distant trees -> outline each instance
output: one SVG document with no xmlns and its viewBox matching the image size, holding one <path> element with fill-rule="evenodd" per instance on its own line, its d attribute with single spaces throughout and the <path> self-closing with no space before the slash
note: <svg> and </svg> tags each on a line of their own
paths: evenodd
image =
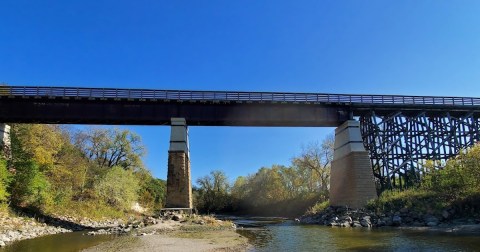
<svg viewBox="0 0 480 252">
<path fill-rule="evenodd" d="M 309 170 L 314 174 L 308 174 L 312 179 L 309 184 L 314 183 L 316 184 L 311 186 L 315 189 L 315 187 L 324 192 L 328 191 L 329 187 L 330 173 L 330 167 L 333 160 L 334 142 L 334 138 L 333 133 L 324 138 L 321 144 L 316 143 L 312 143 L 305 148 L 300 156 L 293 158 L 292 163 L 295 166 L 300 170 Z"/>
<path fill-rule="evenodd" d="M 220 171 L 214 171 L 208 176 L 202 177 L 196 181 L 199 186 L 196 200 L 198 208 L 206 212 L 218 212 L 231 210 L 242 213 L 273 215 L 294 215 L 302 213 L 317 201 L 325 201 L 328 197 L 331 161 L 333 160 L 333 143 L 334 139 L 332 135 L 328 135 L 320 144 L 316 143 L 310 144 L 304 149 L 300 155 L 292 158 L 291 166 L 273 165 L 269 167 L 262 167 L 254 174 L 238 177 L 230 188 L 225 175 Z"/>
<path fill-rule="evenodd" d="M 197 184 L 200 186 L 198 190 L 198 196 L 196 200 L 197 206 L 200 209 L 206 212 L 227 210 L 226 209 L 230 204 L 229 200 L 230 186 L 227 177 L 223 171 L 214 170 L 208 175 L 201 178 L 197 179 Z"/>
</svg>

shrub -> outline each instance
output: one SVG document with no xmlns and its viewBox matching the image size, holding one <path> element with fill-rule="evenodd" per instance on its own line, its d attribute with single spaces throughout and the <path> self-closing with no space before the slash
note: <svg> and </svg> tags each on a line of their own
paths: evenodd
<svg viewBox="0 0 480 252">
<path fill-rule="evenodd" d="M 328 201 L 318 202 L 310 208 L 308 209 L 306 213 L 309 214 L 315 214 L 320 212 L 327 208 L 329 205 L 329 201 L 327 200 Z"/>
<path fill-rule="evenodd" d="M 0 204 L 4 203 L 7 201 L 10 194 L 8 193 L 7 188 L 10 181 L 11 176 L 7 169 L 7 164 L 6 160 L 0 158 Z"/>
<path fill-rule="evenodd" d="M 136 201 L 138 197 L 137 192 L 139 189 L 139 182 L 133 172 L 129 170 L 125 170 L 120 167 L 113 167 L 106 173 L 104 177 L 97 182 L 95 186 L 95 190 L 99 198 L 103 200 L 107 204 L 111 206 L 116 207 L 120 209 L 130 209 L 132 203 Z"/>
<path fill-rule="evenodd" d="M 39 208 L 42 208 L 50 204 L 52 200 L 49 190 L 50 188 L 50 184 L 43 173 L 39 171 L 39 167 L 35 162 L 31 161 L 24 162 L 17 162 L 15 165 L 16 170 L 16 174 L 13 179 L 12 198 L 18 203 L 22 205 L 27 205 Z"/>
</svg>

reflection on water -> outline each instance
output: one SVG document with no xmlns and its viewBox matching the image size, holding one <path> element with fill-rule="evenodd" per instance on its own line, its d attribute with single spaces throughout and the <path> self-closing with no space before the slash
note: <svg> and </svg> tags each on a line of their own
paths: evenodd
<svg viewBox="0 0 480 252">
<path fill-rule="evenodd" d="M 291 221 L 279 220 L 274 221 L 270 218 L 254 223 L 257 220 L 234 220 L 240 227 L 244 223 L 250 224 L 244 228 L 240 228 L 236 231 L 249 239 L 250 243 L 254 245 L 253 251 L 333 251 L 337 250 L 366 251 L 480 251 L 480 233 L 464 234 L 457 234 L 442 232 L 425 231 L 403 230 L 393 228 L 375 229 L 353 228 L 336 228 L 313 225 L 300 225 Z"/>
<path fill-rule="evenodd" d="M 99 235 L 93 236 L 85 235 L 81 232 L 72 232 L 74 233 L 69 233 L 50 235 L 32 239 L 19 241 L 0 249 L 0 252 L 19 252 L 17 251 L 26 252 L 75 252 L 89 247 L 94 246 L 102 242 L 111 240 L 116 237 L 112 235 Z"/>
<path fill-rule="evenodd" d="M 253 251 L 335 251 L 339 250 L 360 251 L 480 251 L 480 233 L 464 234 L 457 234 L 441 232 L 403 230 L 392 228 L 379 229 L 351 228 L 335 228 L 313 225 L 299 225 L 292 221 L 279 218 L 237 218 L 231 218 L 239 227 L 236 232 L 248 238 L 250 243 L 254 246 Z M 84 235 L 80 232 L 52 235 L 18 242 L 0 249 L 1 252 L 23 251 L 28 252 L 48 252 L 52 251 L 67 252 L 79 251 L 105 241 L 112 240 L 115 236 L 104 235 L 90 236 Z"/>
</svg>

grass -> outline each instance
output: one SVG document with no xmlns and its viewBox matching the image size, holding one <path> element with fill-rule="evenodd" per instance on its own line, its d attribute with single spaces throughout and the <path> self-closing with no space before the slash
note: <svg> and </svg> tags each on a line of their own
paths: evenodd
<svg viewBox="0 0 480 252">
<path fill-rule="evenodd" d="M 328 201 L 318 202 L 307 210 L 306 214 L 308 215 L 312 215 L 320 212 L 327 208 L 329 205 L 329 201 L 327 200 Z"/>
<path fill-rule="evenodd" d="M 454 209 L 457 214 L 457 217 L 472 216 L 476 217 L 480 216 L 480 191 L 475 190 L 465 191 L 454 195 L 445 193 L 441 191 L 435 191 L 422 188 L 413 188 L 402 191 L 395 190 L 383 192 L 378 199 L 370 201 L 367 206 L 367 208 L 378 213 L 395 212 L 403 208 L 420 213 L 435 214 L 440 214 L 447 209 Z"/>
<path fill-rule="evenodd" d="M 122 219 L 126 217 L 126 213 L 123 211 L 112 207 L 97 201 L 71 201 L 67 203 L 57 206 L 49 207 L 45 210 L 46 214 L 57 215 L 64 215 L 80 218 L 86 217 L 93 220 L 101 220 L 106 218 L 111 219 Z"/>
</svg>

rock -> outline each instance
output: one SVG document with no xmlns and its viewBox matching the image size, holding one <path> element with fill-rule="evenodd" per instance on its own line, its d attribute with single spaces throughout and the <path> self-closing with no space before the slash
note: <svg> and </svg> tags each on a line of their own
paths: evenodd
<svg viewBox="0 0 480 252">
<path fill-rule="evenodd" d="M 361 223 L 358 221 L 353 221 L 352 227 L 362 227 Z"/>
<path fill-rule="evenodd" d="M 404 219 L 404 222 L 408 224 L 413 222 L 413 218 L 412 218 L 408 216 Z"/>
<path fill-rule="evenodd" d="M 333 222 L 331 222 L 326 225 L 328 226 L 333 226 L 331 227 L 338 226 L 339 226 L 339 223 Z"/>
<path fill-rule="evenodd" d="M 438 223 L 439 221 L 437 217 L 430 215 L 426 215 L 424 218 L 425 223 L 434 222 Z"/>
<path fill-rule="evenodd" d="M 351 222 L 345 221 L 342 223 L 341 222 L 341 226 L 344 227 L 350 227 L 351 226 L 350 223 Z"/>
<path fill-rule="evenodd" d="M 353 221 L 351 217 L 347 215 L 348 216 L 344 216 L 340 219 L 342 220 L 350 223 Z"/>
<path fill-rule="evenodd" d="M 402 221 L 402 218 L 398 215 L 394 215 L 392 219 L 392 225 L 397 226 L 401 225 Z"/>
<path fill-rule="evenodd" d="M 438 224 L 438 222 L 432 222 L 434 221 L 430 222 L 426 222 L 428 223 L 426 225 L 430 227 L 437 226 Z"/>
<path fill-rule="evenodd" d="M 376 224 L 377 227 L 381 227 L 386 225 L 386 222 L 381 219 L 378 219 L 376 223 Z"/>
<path fill-rule="evenodd" d="M 364 227 L 371 227 L 372 225 L 371 226 L 370 216 L 366 216 L 364 217 L 360 220 L 360 223 L 363 228 Z"/>
<path fill-rule="evenodd" d="M 444 219 L 448 219 L 448 218 L 450 215 L 448 211 L 444 210 L 442 212 L 442 216 Z"/>
<path fill-rule="evenodd" d="M 6 245 L 4 241 L 0 241 L 0 247 L 2 247 L 6 246 Z"/>
</svg>

